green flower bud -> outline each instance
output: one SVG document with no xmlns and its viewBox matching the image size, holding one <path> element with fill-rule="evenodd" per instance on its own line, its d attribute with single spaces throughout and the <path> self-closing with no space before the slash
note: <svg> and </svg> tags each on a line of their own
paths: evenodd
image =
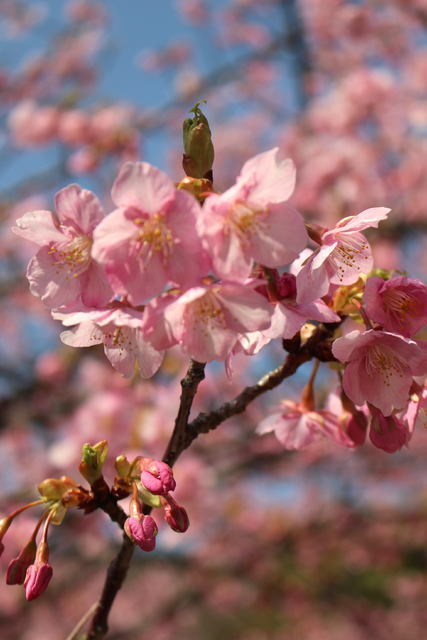
<svg viewBox="0 0 427 640">
<path fill-rule="evenodd" d="M 212 169 L 214 158 L 214 150 L 211 137 L 211 133 L 208 121 L 206 117 L 202 112 L 199 106 L 200 101 L 189 111 L 194 114 L 193 118 L 188 118 L 184 120 L 183 127 L 183 144 L 184 148 L 183 163 L 183 168 L 187 176 L 195 178 L 204 178 L 211 179 L 212 175 Z"/>
</svg>

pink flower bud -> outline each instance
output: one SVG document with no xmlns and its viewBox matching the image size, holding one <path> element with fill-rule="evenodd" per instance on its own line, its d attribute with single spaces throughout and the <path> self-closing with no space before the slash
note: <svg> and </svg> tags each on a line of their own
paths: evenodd
<svg viewBox="0 0 427 640">
<path fill-rule="evenodd" d="M 34 563 L 36 552 L 36 543 L 32 538 L 26 546 L 25 546 L 17 557 L 11 560 L 7 569 L 6 578 L 6 582 L 8 585 L 23 584 L 26 578 L 27 569 Z"/>
<path fill-rule="evenodd" d="M 125 522 L 124 527 L 125 531 L 129 538 L 143 550 L 148 552 L 154 550 L 155 546 L 155 538 L 158 532 L 157 526 L 154 520 L 151 516 L 145 516 L 141 514 L 138 516 L 130 516 Z"/>
<path fill-rule="evenodd" d="M 143 458 L 141 461 L 141 482 L 147 490 L 156 495 L 166 495 L 169 491 L 173 491 L 175 489 L 176 485 L 172 470 L 166 463 L 148 458 Z"/>
<path fill-rule="evenodd" d="M 183 507 L 177 504 L 171 496 L 167 496 L 165 499 L 166 504 L 164 506 L 164 516 L 166 521 L 173 531 L 184 533 L 188 529 L 190 524 L 187 512 Z"/>
<path fill-rule="evenodd" d="M 24 585 L 25 585 L 26 599 L 29 601 L 39 597 L 46 589 L 51 579 L 53 571 L 51 566 L 47 563 L 42 563 L 40 564 L 33 564 L 28 567 Z"/>
</svg>

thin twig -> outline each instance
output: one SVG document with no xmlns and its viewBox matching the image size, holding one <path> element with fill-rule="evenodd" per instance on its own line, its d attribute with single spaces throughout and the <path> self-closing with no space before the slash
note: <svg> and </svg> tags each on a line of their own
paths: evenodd
<svg viewBox="0 0 427 640">
<path fill-rule="evenodd" d="M 82 630 L 84 626 L 91 616 L 95 611 L 99 603 L 95 602 L 91 606 L 82 617 L 65 640 L 78 640 L 78 633 Z"/>
</svg>

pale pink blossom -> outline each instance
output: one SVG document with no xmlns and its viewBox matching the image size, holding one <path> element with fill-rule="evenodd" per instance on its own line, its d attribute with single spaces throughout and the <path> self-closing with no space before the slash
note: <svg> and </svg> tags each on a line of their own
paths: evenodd
<svg viewBox="0 0 427 640">
<path fill-rule="evenodd" d="M 261 421 L 255 432 L 261 435 L 272 432 L 284 447 L 291 450 L 304 448 L 325 436 L 330 438 L 342 445 L 353 448 L 354 442 L 345 434 L 340 425 L 337 416 L 329 411 L 324 410 L 316 411 L 305 408 L 302 404 L 291 401 L 283 401 L 281 405 L 281 411 L 273 414 Z"/>
<path fill-rule="evenodd" d="M 56 214 L 45 210 L 28 212 L 16 222 L 17 226 L 12 229 L 18 235 L 37 244 L 41 247 L 28 266 L 27 274 L 30 284 L 30 289 L 33 294 L 40 297 L 47 306 L 56 307 L 75 302 L 80 299 L 87 306 L 102 306 L 112 297 L 113 293 L 100 266 L 91 259 L 91 251 L 94 229 L 104 216 L 100 203 L 93 193 L 76 185 L 70 185 L 57 193 L 55 198 Z"/>
<path fill-rule="evenodd" d="M 245 280 L 250 274 L 254 261 L 269 267 L 277 267 L 291 262 L 304 247 L 307 241 L 307 236 L 303 220 L 299 213 L 286 202 L 293 192 L 295 183 L 295 167 L 290 159 L 278 161 L 278 147 L 258 155 L 245 163 L 235 185 L 220 195 L 214 193 L 205 201 L 201 215 L 198 219 L 198 229 L 211 256 L 215 272 L 224 279 Z"/>
<path fill-rule="evenodd" d="M 93 255 L 106 269 L 110 282 L 116 294 L 127 296 L 131 303 L 137 305 L 160 293 L 169 281 L 184 287 L 193 285 L 206 271 L 206 258 L 195 229 L 197 216 L 200 212 L 199 204 L 189 193 L 177 190 L 171 180 L 163 173 L 145 162 L 135 163 L 126 163 L 122 168 L 112 188 L 112 199 L 119 208 L 105 218 L 96 230 Z"/>
<path fill-rule="evenodd" d="M 85 143 L 90 140 L 90 126 L 89 117 L 82 109 L 70 109 L 61 112 L 58 124 L 58 135 L 59 139 L 69 145 L 76 145 Z"/>
<path fill-rule="evenodd" d="M 356 330 L 334 341 L 332 348 L 333 355 L 340 361 L 348 363 L 345 369 L 343 377 L 343 387 L 346 394 L 357 406 L 362 406 L 366 401 L 378 408 L 384 416 L 389 416 L 394 409 L 403 409 L 409 401 L 409 393 L 413 380 L 413 376 L 422 375 L 427 371 L 427 352 L 423 345 L 413 340 L 391 333 L 373 330 L 361 332 Z"/>
<path fill-rule="evenodd" d="M 385 330 L 409 337 L 414 336 L 418 330 L 427 325 L 427 286 L 420 281 L 402 276 L 397 276 L 385 281 L 379 277 L 375 276 L 368 279 L 365 285 L 363 300 L 366 312 L 370 319 L 381 325 Z"/>
<path fill-rule="evenodd" d="M 356 282 L 360 275 L 368 273 L 372 270 L 373 262 L 371 248 L 361 231 L 370 227 L 377 227 L 379 222 L 387 217 L 390 209 L 379 207 L 366 210 L 354 216 L 350 216 L 339 221 L 334 228 L 323 233 L 321 237 L 321 246 L 317 249 L 305 260 L 297 274 L 297 302 L 302 303 L 311 301 L 327 294 L 331 284 L 340 285 L 347 285 Z"/>
<path fill-rule="evenodd" d="M 103 344 L 105 354 L 114 368 L 126 377 L 130 377 L 139 372 L 142 378 L 149 378 L 158 370 L 163 359 L 163 353 L 155 349 L 144 338 L 141 327 L 142 323 L 142 312 L 118 304 L 107 309 L 75 311 L 69 310 L 58 310 L 53 312 L 53 317 L 60 320 L 67 326 L 78 324 L 72 329 L 61 333 L 61 340 L 67 345 L 77 347 L 88 347 L 98 344 Z"/>
<path fill-rule="evenodd" d="M 200 362 L 207 362 L 213 360 L 224 360 L 232 350 L 240 334 L 265 329 L 269 326 L 271 319 L 270 306 L 265 298 L 247 286 L 232 282 L 225 282 L 191 288 L 166 307 L 161 315 L 153 315 L 150 322 L 164 322 L 163 330 L 155 332 L 155 348 L 167 348 L 177 343 L 181 345 L 182 350 L 192 358 Z M 145 324 L 145 334 L 150 341 L 150 326 Z"/>
<path fill-rule="evenodd" d="M 8 119 L 8 125 L 12 140 L 18 147 L 37 146 L 45 144 L 51 141 L 56 134 L 60 111 L 55 107 L 45 106 L 47 107 L 38 106 L 34 101 L 23 101 L 16 106 L 11 112 Z"/>
</svg>

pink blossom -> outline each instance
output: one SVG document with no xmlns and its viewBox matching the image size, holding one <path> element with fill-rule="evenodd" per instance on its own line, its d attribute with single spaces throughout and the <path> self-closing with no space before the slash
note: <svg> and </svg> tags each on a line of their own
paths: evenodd
<svg viewBox="0 0 427 640">
<path fill-rule="evenodd" d="M 69 145 L 76 145 L 88 142 L 90 138 L 90 130 L 89 117 L 83 110 L 77 109 L 71 109 L 61 112 L 58 125 L 58 138 Z"/>
<path fill-rule="evenodd" d="M 67 345 L 77 347 L 88 347 L 97 344 L 103 344 L 105 354 L 114 368 L 127 377 L 132 377 L 138 370 L 142 378 L 149 378 L 157 371 L 163 359 L 163 354 L 154 348 L 144 338 L 141 326 L 143 312 L 115 303 L 109 309 L 76 311 L 70 310 L 58 310 L 53 312 L 53 317 L 60 320 L 67 326 L 79 324 L 72 329 L 61 333 L 61 340 Z"/>
<path fill-rule="evenodd" d="M 379 207 L 366 210 L 354 216 L 350 216 L 339 221 L 334 228 L 323 233 L 321 240 L 321 246 L 312 253 L 305 261 L 297 274 L 297 302 L 302 303 L 311 301 L 327 294 L 329 290 L 330 284 L 347 285 L 356 282 L 361 273 L 368 273 L 372 270 L 373 264 L 371 249 L 365 237 L 359 232 L 370 227 L 377 227 L 379 222 L 387 217 L 390 209 Z"/>
<path fill-rule="evenodd" d="M 278 147 L 256 156 L 245 163 L 235 185 L 221 195 L 213 194 L 205 201 L 201 215 L 198 219 L 198 229 L 212 258 L 215 272 L 224 279 L 243 280 L 249 276 L 254 261 L 269 267 L 277 267 L 291 262 L 305 246 L 307 238 L 303 220 L 299 213 L 286 202 L 293 192 L 295 181 L 295 168 L 291 160 L 278 160 Z"/>
<path fill-rule="evenodd" d="M 353 447 L 355 443 L 345 434 L 340 425 L 337 416 L 329 411 L 322 410 L 316 411 L 305 408 L 302 404 L 291 401 L 283 401 L 281 405 L 281 411 L 273 414 L 261 421 L 256 430 L 261 435 L 274 431 L 276 437 L 286 449 L 300 449 L 305 447 L 325 436 L 329 437 L 344 446 Z"/>
<path fill-rule="evenodd" d="M 199 362 L 207 362 L 213 360 L 224 360 L 233 348 L 240 334 L 267 328 L 270 324 L 271 314 L 270 306 L 265 298 L 247 286 L 237 283 L 225 282 L 191 288 L 165 308 L 163 314 L 163 332 L 157 332 L 156 348 L 166 348 L 176 343 L 180 344 L 184 352 Z M 145 327 L 145 336 L 150 340 L 150 326 Z M 162 321 L 158 313 L 157 322 Z M 155 316 L 153 316 L 151 322 L 155 322 Z"/>
<path fill-rule="evenodd" d="M 101 306 L 109 300 L 113 294 L 101 268 L 91 259 L 91 252 L 93 232 L 96 226 L 103 219 L 103 211 L 97 198 L 93 193 L 76 185 L 71 185 L 58 192 L 55 199 L 56 213 L 44 210 L 28 212 L 18 219 L 13 231 L 17 234 L 37 244 L 41 247 L 29 263 L 27 273 L 33 295 L 39 296 L 46 305 L 54 307 L 72 303 L 79 299 L 87 306 Z"/>
<path fill-rule="evenodd" d="M 8 124 L 13 142 L 20 147 L 43 145 L 51 141 L 56 134 L 60 111 L 54 107 L 41 107 L 31 101 L 23 101 L 16 106 L 11 112 L 8 119 Z"/>
<path fill-rule="evenodd" d="M 408 441 L 410 437 L 410 433 L 407 424 L 395 415 L 384 416 L 377 408 L 371 406 L 371 417 L 369 437 L 373 445 L 389 453 L 394 453 L 403 447 Z"/>
<path fill-rule="evenodd" d="M 46 589 L 52 577 L 53 571 L 52 567 L 47 563 L 38 563 L 30 565 L 27 570 L 24 584 L 25 588 L 26 599 L 30 601 L 40 596 Z"/>
<path fill-rule="evenodd" d="M 299 331 L 303 324 L 309 320 L 313 320 L 321 322 L 340 322 L 340 317 L 321 300 L 317 300 L 303 304 L 297 304 L 296 299 L 297 292 L 296 285 L 296 279 L 293 274 L 287 273 L 280 276 L 276 274 L 276 291 L 277 301 L 274 302 L 274 309 L 272 318 L 271 327 L 264 332 L 265 336 L 272 338 L 276 338 L 281 337 L 287 339 L 291 338 Z"/>
<path fill-rule="evenodd" d="M 152 516 L 139 514 L 138 516 L 132 516 L 127 518 L 124 525 L 125 531 L 129 538 L 143 550 L 149 552 L 154 550 L 156 541 L 156 536 L 158 532 L 157 526 Z"/>
<path fill-rule="evenodd" d="M 353 442 L 355 446 L 360 446 L 365 442 L 368 428 L 367 409 L 361 410 L 356 408 L 354 404 L 343 393 L 340 389 L 330 393 L 326 401 L 325 409 L 337 416 L 342 432 Z"/>
<path fill-rule="evenodd" d="M 381 325 L 386 330 L 410 337 L 427 324 L 427 288 L 421 281 L 401 276 L 397 276 L 385 281 L 379 277 L 375 276 L 367 279 L 363 299 L 366 312 L 369 318 Z"/>
<path fill-rule="evenodd" d="M 361 332 L 356 330 L 334 341 L 332 348 L 333 355 L 340 361 L 348 363 L 344 372 L 343 381 L 343 387 L 346 394 L 357 406 L 362 406 L 366 401 L 378 408 L 384 416 L 389 416 L 394 409 L 403 409 L 407 404 L 414 375 L 423 375 L 427 369 L 427 352 L 422 344 L 395 334 L 381 331 L 371 330 Z"/>
<path fill-rule="evenodd" d="M 161 461 L 155 460 L 148 458 L 143 458 L 141 461 L 141 482 L 147 490 L 156 495 L 165 495 L 170 491 L 175 491 L 176 484 L 171 467 L 167 464 Z"/>
<path fill-rule="evenodd" d="M 169 281 L 185 287 L 190 286 L 206 271 L 205 257 L 195 227 L 200 208 L 198 203 L 189 193 L 177 190 L 167 176 L 147 163 L 126 163 L 122 168 L 112 188 L 112 199 L 119 208 L 109 215 L 96 229 L 93 255 L 106 269 L 110 281 L 116 294 L 126 295 L 133 305 L 141 304 L 148 298 L 160 293 Z"/>
</svg>

